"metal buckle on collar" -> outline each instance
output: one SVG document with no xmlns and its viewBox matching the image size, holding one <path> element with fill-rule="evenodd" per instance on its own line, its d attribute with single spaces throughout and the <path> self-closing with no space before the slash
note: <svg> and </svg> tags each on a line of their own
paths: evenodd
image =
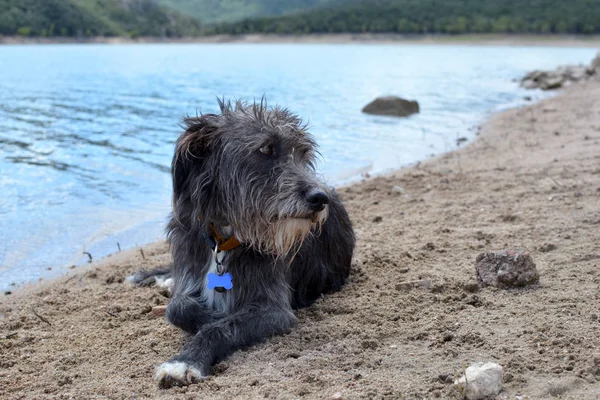
<svg viewBox="0 0 600 400">
<path fill-rule="evenodd" d="M 228 238 L 223 237 L 217 232 L 212 224 L 209 224 L 208 231 L 201 233 L 204 239 L 207 243 L 211 250 L 216 246 L 218 246 L 218 251 L 227 251 L 232 250 L 240 246 L 241 244 L 234 234 Z"/>
</svg>

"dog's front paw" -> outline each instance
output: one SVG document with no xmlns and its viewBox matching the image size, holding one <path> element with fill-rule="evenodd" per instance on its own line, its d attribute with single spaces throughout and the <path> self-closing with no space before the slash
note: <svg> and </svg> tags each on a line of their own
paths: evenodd
<svg viewBox="0 0 600 400">
<path fill-rule="evenodd" d="M 160 388 L 166 389 L 175 386 L 185 386 L 199 382 L 208 378 L 208 377 L 202 374 L 200 370 L 182 361 L 170 361 L 164 363 L 157 367 L 155 375 L 155 378 Z"/>
</svg>

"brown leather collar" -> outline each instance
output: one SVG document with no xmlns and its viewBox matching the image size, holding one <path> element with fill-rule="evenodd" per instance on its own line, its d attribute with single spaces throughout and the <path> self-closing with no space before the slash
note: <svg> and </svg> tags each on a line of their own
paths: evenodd
<svg viewBox="0 0 600 400">
<path fill-rule="evenodd" d="M 234 249 L 240 246 L 241 244 L 235 235 L 228 238 L 223 237 L 214 227 L 213 222 L 208 225 L 209 232 L 204 232 L 203 237 L 213 252 L 216 246 L 218 251 L 218 252 L 225 251 L 229 251 Z"/>
<path fill-rule="evenodd" d="M 212 223 L 208 226 L 211 232 L 214 239 L 215 245 L 218 245 L 218 252 L 232 250 L 240 246 L 241 244 L 235 235 L 230 236 L 229 238 L 225 238 L 217 232 Z"/>
</svg>

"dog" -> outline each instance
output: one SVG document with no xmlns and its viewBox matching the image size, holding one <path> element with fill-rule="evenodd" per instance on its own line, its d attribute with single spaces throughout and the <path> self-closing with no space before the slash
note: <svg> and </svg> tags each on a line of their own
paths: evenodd
<svg viewBox="0 0 600 400">
<path fill-rule="evenodd" d="M 167 321 L 192 335 L 179 353 L 156 368 L 155 378 L 160 388 L 193 384 L 208 377 L 214 364 L 238 349 L 250 346 L 271 336 L 288 333 L 297 321 L 293 309 L 309 306 L 323 294 L 340 290 L 349 275 L 355 239 L 349 217 L 334 189 L 327 187 L 315 173 L 316 142 L 299 117 L 285 108 L 268 106 L 264 100 L 250 104 L 240 101 L 219 100 L 221 114 L 205 114 L 184 119 L 184 131 L 177 141 L 172 163 L 173 207 L 167 230 L 173 260 L 167 281 L 172 284 L 172 294 L 166 310 Z M 133 279 L 139 283 L 147 283 L 153 273 L 141 273 Z M 153 275 L 166 273 L 164 269 Z"/>
</svg>

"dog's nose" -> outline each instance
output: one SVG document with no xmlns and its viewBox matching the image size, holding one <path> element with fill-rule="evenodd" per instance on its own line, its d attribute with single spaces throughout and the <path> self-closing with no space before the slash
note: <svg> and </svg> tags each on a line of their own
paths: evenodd
<svg viewBox="0 0 600 400">
<path fill-rule="evenodd" d="M 316 212 L 322 211 L 325 207 L 325 205 L 329 203 L 329 198 L 326 193 L 321 190 L 317 189 L 313 189 L 307 193 L 306 199 L 311 209 Z"/>
</svg>

